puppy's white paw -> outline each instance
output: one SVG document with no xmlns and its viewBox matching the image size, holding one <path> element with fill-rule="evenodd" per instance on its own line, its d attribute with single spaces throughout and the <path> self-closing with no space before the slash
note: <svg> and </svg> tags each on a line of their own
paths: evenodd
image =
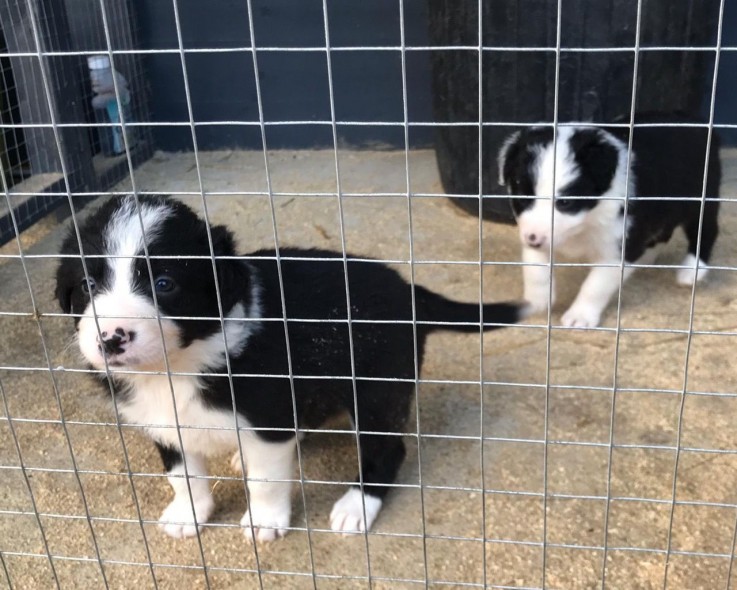
<svg viewBox="0 0 737 590">
<path fill-rule="evenodd" d="M 244 534 L 247 541 L 251 543 L 254 539 L 258 542 L 266 542 L 273 541 L 284 536 L 290 523 L 291 508 L 288 504 L 284 506 L 257 505 L 250 506 L 241 520 L 241 526 L 244 527 Z"/>
<path fill-rule="evenodd" d="M 330 523 L 332 531 L 345 532 L 363 532 L 370 529 L 382 506 L 382 500 L 374 496 L 366 494 L 364 496 L 358 488 L 352 487 L 335 503 L 330 515 Z M 364 521 L 364 503 L 366 519 Z"/>
<path fill-rule="evenodd" d="M 676 280 L 679 285 L 691 287 L 694 284 L 694 277 L 697 282 L 702 280 L 707 276 L 709 269 L 705 262 L 701 260 L 698 261 L 698 272 L 696 272 L 696 258 L 693 254 L 688 254 L 680 265 L 688 268 L 679 268 L 676 273 Z"/>
<path fill-rule="evenodd" d="M 159 520 L 159 528 L 168 535 L 174 538 L 183 538 L 195 536 L 202 526 L 195 526 L 195 516 L 198 525 L 202 525 L 208 521 L 214 509 L 214 502 L 210 494 L 194 500 L 194 513 L 189 497 L 178 496 L 166 507 Z"/>
<path fill-rule="evenodd" d="M 580 328 L 595 327 L 599 325 L 601 313 L 598 307 L 580 304 L 575 304 L 562 315 L 562 322 L 563 326 Z"/>
<path fill-rule="evenodd" d="M 233 471 L 241 475 L 244 473 L 242 467 L 245 462 L 245 456 L 242 464 L 241 459 L 241 455 L 239 450 L 236 450 L 230 460 L 230 465 Z"/>
</svg>

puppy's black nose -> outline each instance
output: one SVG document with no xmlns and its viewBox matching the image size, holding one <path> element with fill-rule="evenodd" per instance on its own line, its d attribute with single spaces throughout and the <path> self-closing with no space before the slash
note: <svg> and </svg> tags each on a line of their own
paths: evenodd
<svg viewBox="0 0 737 590">
<path fill-rule="evenodd" d="M 113 334 L 111 335 L 106 331 L 101 332 L 102 342 L 98 336 L 98 349 L 101 353 L 103 351 L 108 355 L 115 355 L 122 354 L 125 350 L 122 346 L 132 341 L 135 335 L 133 331 L 127 332 L 123 329 L 119 327 L 115 329 Z"/>
<path fill-rule="evenodd" d="M 122 338 L 116 334 L 109 338 L 103 339 L 102 342 L 98 344 L 98 348 L 102 353 L 103 349 L 107 355 L 115 355 L 120 354 L 124 352 L 122 345 Z"/>
<path fill-rule="evenodd" d="M 527 245 L 533 248 L 540 248 L 545 242 L 545 238 L 534 233 L 525 234 L 525 241 Z"/>
</svg>

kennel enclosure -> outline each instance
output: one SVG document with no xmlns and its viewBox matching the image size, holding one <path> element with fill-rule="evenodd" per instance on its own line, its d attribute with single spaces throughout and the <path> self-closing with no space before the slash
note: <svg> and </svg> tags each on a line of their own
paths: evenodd
<svg viewBox="0 0 737 590">
<path fill-rule="evenodd" d="M 732 148 L 737 121 L 735 85 L 737 1 L 612 1 L 599 19 L 599 4 L 570 0 L 458 3 L 416 0 L 226 0 L 205 3 L 198 0 L 0 0 L 2 103 L 5 247 L 0 256 L 0 318 L 4 327 L 0 376 L 0 585 L 15 588 L 448 588 L 731 588 L 735 585 L 737 377 L 725 363 L 734 347 L 735 292 L 737 156 Z M 491 335 L 447 335 L 429 340 L 424 373 L 416 377 L 415 413 L 404 437 L 410 454 L 372 532 L 340 538 L 328 528 L 330 507 L 355 474 L 356 429 L 346 421 L 301 439 L 291 531 L 279 544 L 252 548 L 243 541 L 244 480 L 223 457 L 207 477 L 221 510 L 192 542 L 174 542 L 157 531 L 157 519 L 169 500 L 167 482 L 152 445 L 135 425 L 127 424 L 99 396 L 73 346 L 73 320 L 59 312 L 52 295 L 60 236 L 102 196 L 169 193 L 189 204 L 213 225 L 226 224 L 236 232 L 240 253 L 288 245 L 331 249 L 349 257 L 380 259 L 412 281 L 464 301 L 519 297 L 521 266 L 515 228 L 478 220 L 481 207 L 501 219 L 494 153 L 502 132 L 533 124 L 603 123 L 632 107 L 681 109 L 699 115 L 724 138 L 723 228 L 708 284 L 675 290 L 673 250 L 627 282 L 600 329 L 568 331 L 559 325 L 558 312 Z M 104 69 L 107 58 L 119 122 L 95 106 L 90 60 Z M 56 206 L 73 217 L 32 241 L 14 234 Z M 448 194 L 473 209 L 471 217 L 448 205 Z M 114 156 L 113 129 L 126 149 Z M 555 272 L 578 272 L 564 263 Z"/>
</svg>

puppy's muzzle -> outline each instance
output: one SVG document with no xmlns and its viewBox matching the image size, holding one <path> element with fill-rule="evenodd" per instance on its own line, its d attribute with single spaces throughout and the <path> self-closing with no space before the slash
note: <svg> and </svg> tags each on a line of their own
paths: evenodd
<svg viewBox="0 0 737 590">
<path fill-rule="evenodd" d="M 133 342 L 135 335 L 135 331 L 127 331 L 120 327 L 118 327 L 111 333 L 103 330 L 97 338 L 99 352 L 110 356 L 119 355 L 125 352 L 124 346 Z"/>
<path fill-rule="evenodd" d="M 545 236 L 534 233 L 524 233 L 524 241 L 526 245 L 532 248 L 540 248 L 545 245 L 546 241 Z"/>
</svg>

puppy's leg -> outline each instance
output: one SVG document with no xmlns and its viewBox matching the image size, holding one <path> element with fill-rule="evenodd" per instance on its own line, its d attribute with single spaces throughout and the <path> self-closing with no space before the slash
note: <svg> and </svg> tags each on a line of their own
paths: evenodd
<svg viewBox="0 0 737 590">
<path fill-rule="evenodd" d="M 359 392 L 359 413 L 358 426 L 361 431 L 397 433 L 393 435 L 359 434 L 362 477 L 356 480 L 364 482 L 363 493 L 359 485 L 352 486 L 334 505 L 330 515 L 331 530 L 343 532 L 362 532 L 370 529 L 381 508 L 383 500 L 390 488 L 382 484 L 393 483 L 406 454 L 402 437 L 398 434 L 403 431 L 408 412 L 408 405 L 412 392 L 411 384 L 374 382 L 370 384 L 363 384 Z"/>
<path fill-rule="evenodd" d="M 594 267 L 586 278 L 574 302 L 562 317 L 563 325 L 569 327 L 595 327 L 599 325 L 601 315 L 613 295 L 618 291 L 621 277 L 622 284 L 628 279 L 634 269 L 626 266 L 623 271 L 618 265 L 609 267 Z M 648 253 L 639 259 L 644 264 L 654 253 Z"/>
<path fill-rule="evenodd" d="M 296 438 L 292 437 L 288 441 L 270 442 L 262 439 L 258 434 L 254 433 L 243 437 L 242 444 L 246 466 L 248 471 L 248 509 L 241 520 L 241 524 L 245 529 L 245 536 L 248 541 L 271 541 L 284 536 L 290 523 L 291 511 L 291 481 L 282 481 L 294 479 Z"/>
<path fill-rule="evenodd" d="M 548 305 L 552 306 L 555 302 L 555 283 L 554 279 L 551 290 L 550 285 L 549 251 L 546 247 L 542 250 L 523 247 L 522 252 L 522 260 L 527 264 L 523 267 L 524 289 L 524 299 L 531 304 L 533 313 L 547 311 Z"/>
<path fill-rule="evenodd" d="M 695 280 L 700 281 L 705 278 L 709 270 L 707 264 L 710 259 L 714 244 L 718 235 L 718 210 L 719 202 L 713 202 L 707 201 L 704 205 L 703 223 L 701 229 L 701 239 L 699 248 L 699 228 L 698 219 L 685 226 L 685 232 L 688 239 L 688 253 L 680 265 L 687 268 L 679 268 L 676 273 L 676 280 L 678 284 L 691 287 Z M 698 266 L 698 273 L 696 269 L 697 258 L 696 254 L 699 249 Z"/>
<path fill-rule="evenodd" d="M 175 538 L 179 538 L 195 536 L 202 525 L 208 521 L 214 509 L 214 503 L 207 480 L 197 478 L 207 475 L 206 464 L 203 456 L 188 453 L 183 457 L 178 449 L 156 443 L 162 457 L 167 473 L 169 482 L 175 493 L 175 497 L 162 514 L 159 521 L 160 528 L 168 535 Z M 185 479 L 185 461 L 187 473 L 190 477 Z M 186 483 L 189 478 L 189 487 Z"/>
<path fill-rule="evenodd" d="M 334 505 L 330 515 L 331 530 L 343 532 L 362 532 L 370 529 L 380 510 L 389 488 L 378 484 L 393 482 L 406 454 L 404 444 L 400 436 L 360 435 L 361 457 L 364 488 L 362 493 L 359 485 L 352 486 Z M 365 430 L 374 430 L 373 428 L 362 426 Z"/>
</svg>

